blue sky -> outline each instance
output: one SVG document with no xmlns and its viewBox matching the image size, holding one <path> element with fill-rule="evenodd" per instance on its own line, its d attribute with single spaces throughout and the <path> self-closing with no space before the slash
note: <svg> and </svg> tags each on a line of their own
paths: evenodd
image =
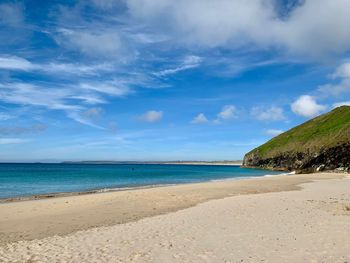
<svg viewBox="0 0 350 263">
<path fill-rule="evenodd" d="M 311 118 L 341 105 L 350 104 L 350 64 L 349 60 L 350 42 L 350 1 L 344 0 L 230 0 L 114 0 L 50 1 L 0 1 L 0 161 L 116 160 L 240 160 L 246 152 L 284 131 Z"/>
</svg>

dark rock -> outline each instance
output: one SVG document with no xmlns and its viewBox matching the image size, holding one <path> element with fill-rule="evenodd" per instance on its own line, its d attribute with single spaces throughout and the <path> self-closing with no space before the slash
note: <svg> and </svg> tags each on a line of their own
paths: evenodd
<svg viewBox="0 0 350 263">
<path fill-rule="evenodd" d="M 271 158 L 260 158 L 259 153 L 255 152 L 248 154 L 244 157 L 243 164 L 244 167 L 255 167 L 267 169 L 290 171 L 295 171 L 298 173 L 310 173 L 319 171 L 336 170 L 342 172 L 348 172 L 350 165 L 350 143 L 345 143 L 329 148 L 324 148 L 317 152 L 308 151 L 291 153 L 287 152 L 282 153 Z"/>
</svg>

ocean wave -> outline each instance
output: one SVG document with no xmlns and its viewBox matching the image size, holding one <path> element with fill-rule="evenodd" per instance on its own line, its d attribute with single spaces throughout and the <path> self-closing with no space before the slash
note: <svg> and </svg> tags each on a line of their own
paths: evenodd
<svg viewBox="0 0 350 263">
<path fill-rule="evenodd" d="M 287 173 L 275 174 L 269 174 L 262 176 L 265 177 L 272 177 L 283 176 L 294 175 L 295 173 L 295 171 Z"/>
<path fill-rule="evenodd" d="M 231 181 L 240 180 L 251 179 L 255 179 L 265 177 L 271 177 L 286 176 L 295 174 L 295 171 L 287 173 L 273 174 L 269 174 L 262 176 L 256 176 L 238 177 L 233 177 L 229 178 L 217 179 L 210 180 L 210 182 L 216 182 Z"/>
</svg>

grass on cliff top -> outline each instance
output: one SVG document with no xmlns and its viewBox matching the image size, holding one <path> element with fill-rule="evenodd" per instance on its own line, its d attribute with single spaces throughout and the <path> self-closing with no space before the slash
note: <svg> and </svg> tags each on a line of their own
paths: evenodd
<svg viewBox="0 0 350 263">
<path fill-rule="evenodd" d="M 256 153 L 262 158 L 268 158 L 287 152 L 291 153 L 312 151 L 316 151 L 320 149 L 334 146 L 346 142 L 350 142 L 350 106 L 341 106 L 329 112 L 304 123 L 291 129 L 272 139 L 266 143 L 248 153 L 248 155 L 252 153 Z"/>
</svg>

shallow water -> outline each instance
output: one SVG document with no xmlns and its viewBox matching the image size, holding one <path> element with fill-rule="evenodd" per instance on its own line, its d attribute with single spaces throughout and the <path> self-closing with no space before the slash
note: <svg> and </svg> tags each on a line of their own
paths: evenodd
<svg viewBox="0 0 350 263">
<path fill-rule="evenodd" d="M 27 196 L 42 194 L 66 192 L 77 192 L 102 189 L 134 187 L 169 184 L 190 183 L 216 180 L 231 179 L 239 179 L 276 174 L 281 173 L 265 170 L 241 168 L 237 166 L 197 165 L 180 165 L 158 164 L 0 164 L 0 198 L 5 198 Z"/>
</svg>

